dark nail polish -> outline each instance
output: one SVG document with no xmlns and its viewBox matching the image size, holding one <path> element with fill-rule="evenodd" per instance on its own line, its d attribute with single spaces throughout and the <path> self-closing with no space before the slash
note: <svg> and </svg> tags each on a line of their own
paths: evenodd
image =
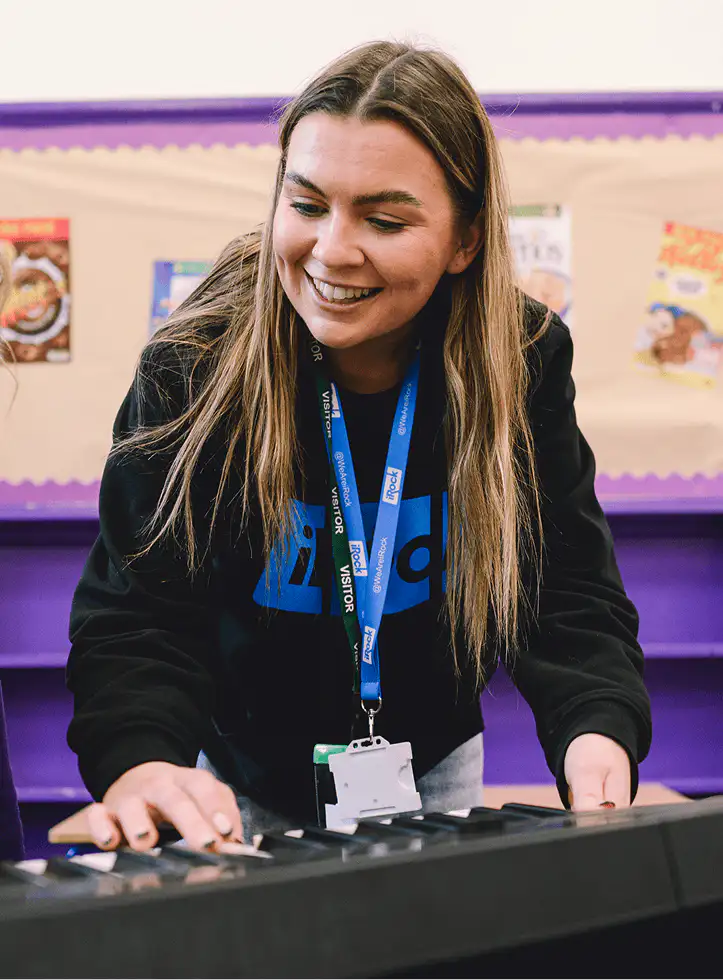
<svg viewBox="0 0 723 980">
<path fill-rule="evenodd" d="M 106 847 L 110 845 L 112 842 L 113 837 L 108 837 L 108 838 L 104 840 L 101 842 L 102 846 Z"/>
<path fill-rule="evenodd" d="M 149 837 L 150 831 L 146 830 L 135 835 L 138 840 L 143 840 Z"/>
<path fill-rule="evenodd" d="M 210 849 L 214 846 L 216 842 L 215 839 L 211 839 L 203 844 L 202 848 L 206 850 Z"/>
</svg>

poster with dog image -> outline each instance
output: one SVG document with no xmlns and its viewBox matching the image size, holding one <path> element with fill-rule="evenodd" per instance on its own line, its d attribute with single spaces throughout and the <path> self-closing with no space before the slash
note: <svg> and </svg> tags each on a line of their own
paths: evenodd
<svg viewBox="0 0 723 980">
<path fill-rule="evenodd" d="M 0 247 L 9 258 L 12 270 L 12 282 L 9 296 L 0 314 L 0 337 L 9 344 L 16 362 L 68 362 L 71 355 L 70 341 L 71 307 L 69 241 L 69 220 L 54 218 L 0 219 Z"/>
<path fill-rule="evenodd" d="M 723 345 L 723 233 L 666 221 L 663 230 L 662 241 L 647 298 L 644 319 L 638 330 L 635 343 L 635 363 L 644 370 L 656 373 L 672 381 L 698 387 L 712 387 L 719 383 Z"/>
</svg>

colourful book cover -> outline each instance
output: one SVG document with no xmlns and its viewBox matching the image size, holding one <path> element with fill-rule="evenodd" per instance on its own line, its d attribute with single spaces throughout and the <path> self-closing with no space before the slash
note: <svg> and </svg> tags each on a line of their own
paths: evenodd
<svg viewBox="0 0 723 980">
<path fill-rule="evenodd" d="M 571 217 L 569 209 L 560 205 L 530 205 L 511 207 L 509 218 L 510 237 L 520 285 L 524 292 L 545 305 L 559 315 L 568 327 L 572 328 Z"/>
<path fill-rule="evenodd" d="M 212 263 L 199 261 L 155 261 L 153 272 L 153 289 L 150 330 L 153 334 L 203 280 L 211 269 Z"/>
<path fill-rule="evenodd" d="M 636 336 L 635 361 L 640 368 L 677 382 L 699 387 L 712 387 L 719 382 L 723 344 L 723 233 L 666 221 L 651 284 L 648 291 L 645 316 Z"/>
<path fill-rule="evenodd" d="M 9 344 L 16 362 L 66 362 L 70 360 L 71 291 L 70 280 L 69 220 L 53 218 L 0 219 L 0 248 L 8 255 L 12 270 L 12 284 L 10 294 L 0 314 L 0 337 Z"/>
</svg>

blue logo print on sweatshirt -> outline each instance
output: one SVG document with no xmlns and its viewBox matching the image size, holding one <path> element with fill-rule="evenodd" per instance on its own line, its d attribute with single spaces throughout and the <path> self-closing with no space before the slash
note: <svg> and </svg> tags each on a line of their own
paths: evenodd
<svg viewBox="0 0 723 980">
<path fill-rule="evenodd" d="M 260 577 L 252 596 L 258 605 L 290 612 L 322 614 L 322 589 L 317 566 L 320 548 L 331 550 L 329 530 L 327 525 L 328 511 L 325 507 L 297 502 L 298 530 L 282 563 L 275 553 L 271 558 L 268 579 L 265 573 Z M 431 498 L 427 496 L 401 500 L 399 522 L 385 609 L 386 613 L 400 612 L 430 600 L 430 566 L 432 561 L 441 562 L 446 549 L 447 493 L 442 496 L 442 554 L 431 556 Z M 378 504 L 368 503 L 361 506 L 367 549 L 371 548 Z M 331 587 L 331 615 L 340 615 L 338 596 L 335 588 Z M 369 553 L 369 574 L 373 575 L 376 564 L 375 556 Z M 361 576 L 356 582 L 358 588 L 367 584 Z M 331 561 L 326 565 L 331 575 Z M 443 573 L 442 588 L 446 584 Z"/>
</svg>

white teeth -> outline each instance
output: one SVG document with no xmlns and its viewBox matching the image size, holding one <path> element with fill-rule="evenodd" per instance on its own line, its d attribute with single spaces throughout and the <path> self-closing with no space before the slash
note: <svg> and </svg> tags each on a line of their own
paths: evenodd
<svg viewBox="0 0 723 980">
<path fill-rule="evenodd" d="M 371 292 L 371 288 L 361 288 L 334 286 L 322 280 L 313 278 L 312 280 L 318 292 L 329 302 L 336 302 L 354 300 L 369 296 Z"/>
</svg>

